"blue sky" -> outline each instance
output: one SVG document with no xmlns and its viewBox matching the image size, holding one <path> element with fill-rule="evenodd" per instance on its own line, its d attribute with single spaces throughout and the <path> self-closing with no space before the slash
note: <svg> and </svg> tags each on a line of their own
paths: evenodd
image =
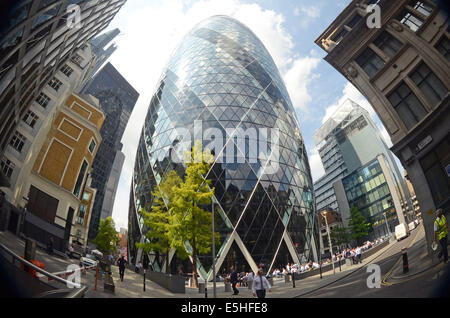
<svg viewBox="0 0 450 318">
<path fill-rule="evenodd" d="M 262 40 L 277 64 L 296 110 L 307 149 L 314 181 L 323 175 L 323 168 L 312 138 L 313 134 L 344 100 L 350 98 L 368 110 L 373 116 L 389 146 L 392 145 L 386 131 L 366 99 L 338 72 L 324 60 L 326 53 L 313 42 L 351 1 L 347 0 L 162 0 L 128 0 L 106 30 L 118 27 L 123 32 L 115 41 L 119 48 L 109 60 L 140 94 L 139 98 L 122 139 L 126 157 L 114 206 L 113 217 L 118 227 L 127 227 L 127 221 L 130 187 L 136 150 L 141 130 L 151 97 L 154 93 L 157 83 L 171 54 L 183 37 L 193 26 L 212 15 L 223 14 L 232 16 L 246 25 Z"/>
</svg>

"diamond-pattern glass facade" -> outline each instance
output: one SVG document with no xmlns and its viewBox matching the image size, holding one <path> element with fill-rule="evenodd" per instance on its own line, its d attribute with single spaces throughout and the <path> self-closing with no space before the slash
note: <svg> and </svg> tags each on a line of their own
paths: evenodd
<svg viewBox="0 0 450 318">
<path fill-rule="evenodd" d="M 215 160 L 207 176 L 215 190 L 216 227 L 221 235 L 221 246 L 217 253 L 217 267 L 233 265 L 249 270 L 262 263 L 268 270 L 286 260 L 300 261 L 313 258 L 314 243 L 313 234 L 317 242 L 318 232 L 314 217 L 314 205 L 312 181 L 306 152 L 293 106 L 275 63 L 262 43 L 249 29 L 237 21 L 226 16 L 215 16 L 199 24 L 186 36 L 169 61 L 150 104 L 138 147 L 131 191 L 130 214 L 130 224 L 140 224 L 142 231 L 142 222 L 137 212 L 143 207 L 149 210 L 152 204 L 151 191 L 169 171 L 175 169 L 182 175 L 185 168 L 172 160 L 177 145 L 182 139 L 177 128 L 186 128 L 195 136 L 194 121 L 201 121 L 203 134 L 208 128 L 215 128 L 220 132 L 224 147 L 219 152 L 215 151 Z M 266 173 L 267 158 L 263 153 L 270 154 L 274 140 L 271 134 L 235 138 L 229 134 L 229 128 L 279 131 L 277 164 L 278 168 L 275 173 Z M 206 278 L 210 269 L 211 257 L 200 256 L 200 274 Z M 217 160 L 229 144 L 235 148 L 230 160 Z M 267 149 L 254 150 L 249 144 L 260 142 L 262 137 L 267 141 Z M 132 244 L 139 238 L 135 236 L 130 242 L 130 257 L 139 255 Z M 159 268 L 164 261 L 156 254 L 149 258 Z"/>
</svg>

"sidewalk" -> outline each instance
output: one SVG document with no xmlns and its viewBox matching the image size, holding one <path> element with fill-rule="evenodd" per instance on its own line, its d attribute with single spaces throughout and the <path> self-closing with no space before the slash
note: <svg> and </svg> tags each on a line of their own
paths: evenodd
<svg viewBox="0 0 450 318">
<path fill-rule="evenodd" d="M 400 257 L 394 266 L 393 271 L 387 274 L 385 280 L 384 280 L 387 285 L 391 285 L 403 282 L 428 271 L 429 270 L 442 265 L 442 262 L 438 259 L 437 255 L 430 257 L 427 250 L 427 243 L 424 239 L 424 232 L 422 227 L 421 232 L 417 234 L 417 236 L 413 242 L 407 249 L 408 265 L 409 269 L 407 273 L 403 273 L 403 256 Z"/>
<path fill-rule="evenodd" d="M 151 281 L 146 280 L 146 292 L 143 291 L 143 275 L 127 269 L 124 278 L 123 282 L 120 281 L 117 266 L 112 266 L 112 273 L 115 286 L 115 295 L 103 293 L 103 282 L 99 281 L 98 290 L 97 292 L 90 290 L 85 297 L 104 298 L 185 298 L 205 298 L 205 293 L 199 293 L 198 288 L 193 288 L 186 286 L 186 290 L 185 294 L 175 294 L 170 292 Z M 319 274 L 318 275 L 295 281 L 296 288 L 293 288 L 292 282 L 286 283 L 284 278 L 274 278 L 274 285 L 271 293 L 267 293 L 266 298 L 292 298 L 304 295 L 344 278 L 370 263 L 392 247 L 393 242 L 366 259 L 364 259 L 362 264 L 347 266 L 342 266 L 342 271 L 339 271 L 339 266 L 336 267 L 336 275 L 331 271 L 323 274 L 321 280 Z M 223 282 L 216 282 L 216 289 L 217 298 L 226 298 L 239 299 L 254 298 L 249 287 L 238 287 L 239 295 L 234 296 L 231 292 L 225 292 L 225 286 Z M 210 281 L 207 285 L 208 298 L 213 298 L 213 283 Z"/>
</svg>

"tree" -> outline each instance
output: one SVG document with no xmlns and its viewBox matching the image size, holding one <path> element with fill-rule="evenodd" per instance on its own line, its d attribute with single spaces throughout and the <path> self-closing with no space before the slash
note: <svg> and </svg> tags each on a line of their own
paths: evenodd
<svg viewBox="0 0 450 318">
<path fill-rule="evenodd" d="M 340 249 L 341 246 L 343 245 L 347 246 L 350 241 L 350 234 L 348 229 L 343 227 L 335 227 L 330 231 L 330 235 L 332 242 L 332 244 Z"/>
<path fill-rule="evenodd" d="M 136 243 L 136 246 L 143 249 L 147 253 L 151 251 L 157 251 L 166 255 L 166 273 L 169 274 L 169 252 L 172 247 L 170 242 L 174 239 L 169 234 L 173 233 L 170 229 L 172 225 L 171 218 L 171 210 L 175 193 L 173 189 L 181 184 L 182 180 L 173 169 L 160 183 L 152 194 L 154 199 L 150 213 L 143 209 L 140 212 L 144 220 L 144 224 L 148 229 L 145 235 L 149 242 L 141 243 Z M 178 251 L 178 253 L 182 253 L 182 251 Z"/>
<path fill-rule="evenodd" d="M 364 237 L 367 237 L 370 229 L 371 228 L 371 224 L 367 222 L 366 218 L 361 214 L 357 207 L 353 206 L 352 207 L 350 213 L 349 223 L 349 227 L 351 234 L 351 239 L 356 239 L 359 245 L 359 240 Z"/>
<path fill-rule="evenodd" d="M 180 250 L 185 250 L 179 256 L 183 258 L 191 256 L 193 264 L 193 286 L 198 287 L 197 272 L 197 256 L 201 254 L 206 254 L 211 250 L 212 240 L 212 223 L 211 212 L 204 209 L 206 206 L 211 204 L 211 199 L 214 193 L 214 188 L 210 189 L 209 186 L 212 180 L 206 180 L 205 177 L 210 167 L 213 157 L 209 150 L 202 151 L 202 146 L 200 142 L 196 142 L 190 153 L 185 153 L 185 163 L 187 166 L 184 181 L 174 188 L 174 193 L 171 219 L 172 225 L 169 230 L 169 235 L 171 239 L 170 245 Z"/>
<path fill-rule="evenodd" d="M 107 254 L 116 250 L 116 246 L 120 239 L 119 238 L 118 233 L 115 229 L 115 225 L 113 220 L 110 216 L 105 219 L 101 219 L 100 222 L 98 233 L 96 237 L 93 241 L 97 246 L 97 247 L 102 253 Z"/>
</svg>

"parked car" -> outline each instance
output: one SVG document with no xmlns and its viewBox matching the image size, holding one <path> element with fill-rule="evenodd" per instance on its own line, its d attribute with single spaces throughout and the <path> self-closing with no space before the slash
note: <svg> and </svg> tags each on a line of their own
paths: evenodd
<svg viewBox="0 0 450 318">
<path fill-rule="evenodd" d="M 409 236 L 410 234 L 409 226 L 408 228 L 403 222 L 395 227 L 395 238 L 396 238 L 398 242 L 402 239 L 403 239 Z"/>
<path fill-rule="evenodd" d="M 98 262 L 98 261 L 95 255 L 91 254 L 86 254 L 86 255 L 80 258 L 80 267 L 86 267 L 97 266 Z"/>
</svg>

